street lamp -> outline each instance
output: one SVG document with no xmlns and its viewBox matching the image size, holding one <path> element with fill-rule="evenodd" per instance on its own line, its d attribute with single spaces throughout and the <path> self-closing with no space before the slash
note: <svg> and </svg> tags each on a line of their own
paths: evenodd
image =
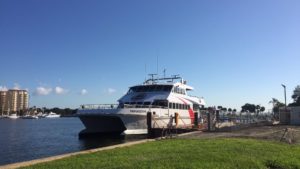
<svg viewBox="0 0 300 169">
<path fill-rule="evenodd" d="M 283 84 L 281 84 L 284 89 L 284 93 L 285 101 L 285 113 L 287 110 L 286 97 L 286 86 Z"/>
</svg>

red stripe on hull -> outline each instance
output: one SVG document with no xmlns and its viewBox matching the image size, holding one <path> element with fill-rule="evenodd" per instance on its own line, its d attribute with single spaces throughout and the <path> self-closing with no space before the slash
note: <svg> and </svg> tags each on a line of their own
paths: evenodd
<svg viewBox="0 0 300 169">
<path fill-rule="evenodd" d="M 194 112 L 192 108 L 191 108 L 188 110 L 191 121 L 191 124 L 194 124 Z M 181 98 L 177 98 L 179 99 L 186 105 L 188 105 L 188 103 L 184 100 Z"/>
</svg>

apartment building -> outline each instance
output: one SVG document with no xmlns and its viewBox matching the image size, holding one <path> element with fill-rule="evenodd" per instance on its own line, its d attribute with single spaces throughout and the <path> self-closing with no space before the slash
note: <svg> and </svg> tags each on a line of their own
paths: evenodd
<svg viewBox="0 0 300 169">
<path fill-rule="evenodd" d="M 27 91 L 25 90 L 20 90 L 10 89 L 12 90 L 4 91 L 0 91 L 0 111 L 1 115 L 5 114 L 6 115 L 9 113 L 24 111 L 24 110 L 28 109 L 29 96 Z"/>
</svg>

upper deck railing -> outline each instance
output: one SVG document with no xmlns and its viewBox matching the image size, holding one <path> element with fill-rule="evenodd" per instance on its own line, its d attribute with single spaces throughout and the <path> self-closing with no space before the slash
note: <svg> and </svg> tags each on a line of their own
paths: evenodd
<svg viewBox="0 0 300 169">
<path fill-rule="evenodd" d="M 83 104 L 85 105 L 81 105 L 80 108 L 80 109 L 84 110 L 82 109 L 114 109 L 118 108 L 118 104 Z"/>
<path fill-rule="evenodd" d="M 166 106 L 150 105 L 133 104 L 124 104 L 120 105 L 116 104 L 84 104 L 86 105 L 81 105 L 80 108 L 81 110 L 98 109 L 108 109 L 125 108 L 161 108 L 165 109 L 169 108 Z"/>
<path fill-rule="evenodd" d="M 155 78 L 153 77 L 158 75 L 157 74 L 150 74 L 148 75 L 152 77 L 148 79 L 143 83 L 146 84 L 155 84 L 159 82 L 160 81 L 166 81 L 171 80 L 171 82 L 172 82 L 177 79 L 183 79 L 178 75 L 174 75 L 170 77 L 166 77 L 160 78 L 159 77 Z"/>
</svg>

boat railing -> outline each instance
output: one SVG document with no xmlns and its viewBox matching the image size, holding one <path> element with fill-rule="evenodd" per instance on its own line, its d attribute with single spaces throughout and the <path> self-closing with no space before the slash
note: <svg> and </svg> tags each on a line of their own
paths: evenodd
<svg viewBox="0 0 300 169">
<path fill-rule="evenodd" d="M 118 106 L 118 104 L 83 104 L 85 105 L 81 105 L 80 108 L 80 109 L 84 110 L 85 109 L 116 109 Z"/>
<path fill-rule="evenodd" d="M 116 104 L 84 104 L 86 105 L 82 105 L 81 104 L 80 109 L 84 110 L 84 109 L 88 110 L 93 109 L 108 109 L 125 108 L 150 108 L 148 109 L 153 108 L 160 108 L 165 109 L 169 108 L 167 106 L 151 105 L 134 104 L 120 104 L 122 105 Z"/>
<path fill-rule="evenodd" d="M 124 108 L 159 108 L 166 109 L 169 107 L 165 106 L 152 105 L 148 105 L 136 104 L 125 104 L 119 107 Z"/>
</svg>

